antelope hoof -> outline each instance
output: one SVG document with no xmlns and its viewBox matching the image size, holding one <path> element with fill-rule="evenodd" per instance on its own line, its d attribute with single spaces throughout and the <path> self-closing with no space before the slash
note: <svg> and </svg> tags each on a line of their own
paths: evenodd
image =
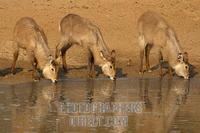
<svg viewBox="0 0 200 133">
<path fill-rule="evenodd" d="M 93 76 L 92 75 L 88 75 L 89 80 L 90 79 L 93 79 Z"/>
<path fill-rule="evenodd" d="M 96 76 L 94 74 L 90 73 L 88 74 L 88 78 L 94 78 Z"/>
<path fill-rule="evenodd" d="M 34 77 L 33 78 L 34 82 L 38 82 L 40 79 L 40 77 L 36 77 L 38 76 Z"/>
<path fill-rule="evenodd" d="M 15 75 L 16 74 L 16 70 L 11 69 L 13 70 L 10 71 L 12 75 Z"/>
<path fill-rule="evenodd" d="M 15 75 L 17 73 L 15 72 L 11 72 L 11 75 Z"/>
<path fill-rule="evenodd" d="M 142 75 L 144 74 L 144 71 L 139 71 L 139 74 Z"/>
<path fill-rule="evenodd" d="M 149 70 L 146 71 L 150 73 L 153 71 L 149 69 Z"/>
</svg>

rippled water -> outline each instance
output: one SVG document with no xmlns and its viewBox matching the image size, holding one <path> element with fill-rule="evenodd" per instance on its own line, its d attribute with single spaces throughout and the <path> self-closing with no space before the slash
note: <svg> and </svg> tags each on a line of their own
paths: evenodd
<svg viewBox="0 0 200 133">
<path fill-rule="evenodd" d="M 48 81 L 43 81 L 36 83 L 31 83 L 12 85 L 0 85 L 0 133 L 102 133 L 100 132 L 109 133 L 169 133 L 200 133 L 200 80 L 196 79 L 189 80 L 177 79 L 144 79 L 136 78 L 134 79 L 119 79 L 115 82 L 106 79 L 86 80 L 64 80 L 60 81 L 56 84 L 53 84 Z"/>
</svg>

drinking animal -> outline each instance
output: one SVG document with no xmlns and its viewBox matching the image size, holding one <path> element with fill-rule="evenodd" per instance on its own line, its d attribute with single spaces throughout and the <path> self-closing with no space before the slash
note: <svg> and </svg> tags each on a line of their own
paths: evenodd
<svg viewBox="0 0 200 133">
<path fill-rule="evenodd" d="M 160 68 L 160 74 L 162 75 L 163 50 L 166 51 L 167 55 L 167 59 L 169 64 L 169 73 L 172 74 L 172 69 L 176 71 L 174 72 L 179 76 L 181 76 L 188 80 L 189 76 L 189 69 L 188 56 L 187 52 L 183 52 L 178 40 L 174 31 L 168 24 L 164 19 L 157 14 L 153 12 L 147 11 L 149 12 L 146 12 L 139 18 L 138 23 L 139 38 L 140 56 L 141 63 L 140 64 L 140 72 L 143 73 L 143 59 L 145 54 L 146 65 L 147 71 L 150 71 L 149 59 L 150 49 L 150 45 L 159 47 L 160 57 L 159 56 Z"/>
<path fill-rule="evenodd" d="M 47 79 L 51 79 L 53 83 L 57 81 L 57 75 L 58 71 L 57 64 L 56 60 L 54 59 L 50 52 L 50 50 L 47 43 L 47 39 L 41 27 L 37 24 L 33 18 L 25 17 L 23 18 L 21 18 L 16 24 L 14 30 L 14 37 L 13 37 L 15 45 L 13 57 L 13 62 L 11 70 L 12 73 L 15 74 L 15 69 L 16 63 L 19 53 L 19 48 L 25 49 L 27 53 L 29 59 L 31 63 L 33 70 L 32 77 L 33 75 L 34 80 L 38 80 L 39 78 L 39 76 L 37 74 L 37 67 L 38 67 L 42 70 L 43 76 Z"/>
<path fill-rule="evenodd" d="M 115 52 L 114 50 L 110 52 L 107 47 L 104 41 L 100 31 L 98 27 L 91 23 L 90 21 L 75 14 L 69 14 L 63 18 L 60 23 L 59 28 L 61 35 L 61 40 L 56 49 L 56 57 L 62 57 L 62 61 L 64 70 L 66 70 L 67 69 L 66 60 L 65 56 L 67 51 L 71 46 L 76 44 L 77 45 L 87 48 L 88 52 L 88 65 L 89 74 L 90 78 L 94 73 L 94 64 L 99 65 L 101 68 L 104 74 L 110 77 L 111 80 L 115 79 L 116 72 L 115 71 Z M 77 51 L 78 53 L 78 48 Z"/>
</svg>

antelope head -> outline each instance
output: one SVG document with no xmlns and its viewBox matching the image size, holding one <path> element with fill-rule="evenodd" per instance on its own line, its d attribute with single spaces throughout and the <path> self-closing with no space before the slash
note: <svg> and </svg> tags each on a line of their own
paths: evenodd
<svg viewBox="0 0 200 133">
<path fill-rule="evenodd" d="M 50 56 L 48 61 L 46 65 L 45 66 L 42 71 L 44 76 L 46 79 L 50 79 L 53 83 L 57 82 L 58 72 L 58 64 L 56 60 L 52 58 L 54 57 Z"/>
<path fill-rule="evenodd" d="M 177 57 L 177 63 L 175 67 L 175 73 L 179 76 L 181 76 L 185 78 L 185 79 L 189 79 L 189 69 L 188 56 L 187 52 L 183 52 L 185 53 L 179 53 Z"/>
<path fill-rule="evenodd" d="M 101 68 L 104 74 L 110 78 L 111 80 L 115 80 L 116 76 L 115 63 L 115 51 L 113 51 L 111 52 L 111 56 L 106 58 L 103 53 L 101 50 L 100 55 L 104 62 L 101 66 Z"/>
</svg>

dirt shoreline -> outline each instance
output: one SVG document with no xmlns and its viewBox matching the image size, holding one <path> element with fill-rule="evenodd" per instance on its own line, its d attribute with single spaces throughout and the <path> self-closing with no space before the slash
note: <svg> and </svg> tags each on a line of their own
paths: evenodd
<svg viewBox="0 0 200 133">
<path fill-rule="evenodd" d="M 10 69 L 9 67 L 11 63 L 11 60 L 4 61 L 2 62 L 3 59 L 1 59 L 0 64 L 1 64 L 5 64 L 3 66 L 1 65 L 0 76 L 0 84 L 8 84 L 8 85 L 24 83 L 30 82 L 34 82 L 32 78 L 32 71 L 28 68 L 30 68 L 27 61 L 23 62 L 23 61 L 19 63 L 17 69 L 17 73 L 14 75 L 10 73 Z M 147 72 L 146 72 L 142 75 L 140 75 L 136 66 L 131 64 L 132 65 L 128 65 L 124 62 L 125 63 L 119 63 L 118 61 L 117 66 L 117 79 L 126 78 L 160 78 L 159 71 L 158 69 L 153 70 L 151 73 Z M 69 70 L 66 74 L 60 67 L 59 79 L 57 80 L 66 79 L 87 79 L 88 75 L 87 74 L 87 66 L 83 65 L 85 66 L 69 66 Z M 96 77 L 94 78 L 107 78 L 102 73 L 98 74 L 99 71 L 100 73 L 100 69 L 97 66 L 96 68 Z M 162 70 L 164 74 L 163 78 L 170 78 L 168 74 L 167 69 Z M 199 78 L 200 76 L 195 71 L 194 75 L 195 74 L 193 78 Z M 177 77 L 176 75 L 171 78 L 180 78 L 182 77 Z M 45 80 L 47 79 L 41 78 L 41 80 Z M 51 84 L 50 80 L 49 81 Z"/>
<path fill-rule="evenodd" d="M 139 49 L 137 42 L 138 42 L 137 35 L 137 20 L 141 14 L 148 10 L 150 10 L 159 13 L 175 30 L 183 50 L 189 52 L 189 60 L 192 65 L 195 66 L 195 71 L 200 72 L 200 38 L 199 40 L 200 32 L 200 9 L 198 5 L 200 5 L 200 1 L 196 0 L 186 1 L 170 1 L 148 0 L 119 0 L 115 1 L 109 0 L 80 0 L 76 1 L 68 0 L 62 1 L 64 0 L 33 0 L 29 1 L 25 0 L 5 0 L 7 1 L 0 0 L 0 75 L 0 83 L 15 83 L 32 81 L 31 76 L 31 72 L 25 69 L 15 75 L 11 75 L 8 73 L 12 58 L 12 46 L 11 44 L 13 28 L 17 20 L 26 16 L 33 17 L 41 27 L 43 27 L 45 33 L 48 39 L 49 45 L 53 54 L 56 45 L 59 41 L 60 37 L 58 29 L 58 24 L 62 17 L 63 17 L 69 13 L 74 13 L 86 18 L 99 27 L 106 43 L 110 49 L 115 49 L 117 53 L 117 59 L 118 75 L 128 77 L 138 77 Z M 86 64 L 85 50 L 75 46 L 67 53 L 67 64 L 74 66 L 81 66 Z M 64 76 L 67 78 L 85 78 L 87 75 L 87 69 L 72 69 Z M 26 53 L 22 51 L 16 66 L 22 68 L 29 68 L 27 61 Z M 157 58 L 156 47 L 151 52 L 151 66 L 155 66 L 157 63 Z M 158 69 L 154 72 L 150 73 L 145 73 L 145 77 L 158 77 Z M 127 66 L 128 60 L 131 60 L 131 66 Z M 194 76 L 198 78 L 198 74 Z"/>
</svg>

